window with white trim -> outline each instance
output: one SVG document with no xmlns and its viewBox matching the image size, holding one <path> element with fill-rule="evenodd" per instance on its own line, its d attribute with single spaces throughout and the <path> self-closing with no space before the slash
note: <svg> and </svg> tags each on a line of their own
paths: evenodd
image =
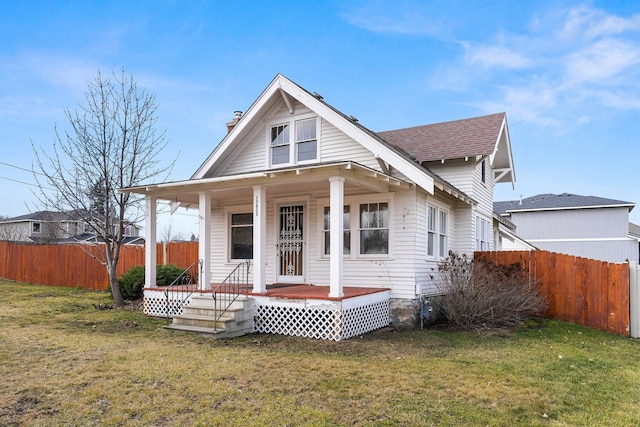
<svg viewBox="0 0 640 427">
<path fill-rule="evenodd" d="M 236 260 L 253 259 L 253 213 L 232 213 L 230 216 L 230 248 L 229 259 Z"/>
<path fill-rule="evenodd" d="M 476 217 L 476 251 L 487 251 L 491 249 L 490 241 L 491 237 L 491 225 L 489 221 L 480 217 Z"/>
<path fill-rule="evenodd" d="M 279 125 L 271 127 L 271 141 L 270 145 L 271 153 L 271 164 L 284 164 L 289 163 L 290 156 L 289 126 L 288 124 Z"/>
<path fill-rule="evenodd" d="M 312 161 L 318 159 L 317 118 L 313 118 L 303 119 L 286 123 L 280 123 L 270 127 L 270 143 L 269 145 L 271 165 L 281 165 L 302 163 Z M 295 129 L 292 133 L 290 129 Z"/>
<path fill-rule="evenodd" d="M 344 205 L 343 216 L 343 252 L 345 255 L 350 254 L 351 242 L 350 215 L 350 205 Z M 324 207 L 323 218 L 324 253 L 326 255 L 330 254 L 330 207 Z"/>
<path fill-rule="evenodd" d="M 360 254 L 366 255 L 371 254 L 389 254 L 389 207 L 387 202 L 383 203 L 370 203 L 360 204 L 360 226 L 359 230 L 360 240 Z"/>
<path fill-rule="evenodd" d="M 33 222 L 35 223 L 32 223 L 32 232 L 35 233 L 40 233 L 41 231 L 41 223 L 37 222 Z"/>
<path fill-rule="evenodd" d="M 427 205 L 427 257 L 438 257 L 443 258 L 447 256 L 448 250 L 448 212 L 431 205 Z"/>
</svg>

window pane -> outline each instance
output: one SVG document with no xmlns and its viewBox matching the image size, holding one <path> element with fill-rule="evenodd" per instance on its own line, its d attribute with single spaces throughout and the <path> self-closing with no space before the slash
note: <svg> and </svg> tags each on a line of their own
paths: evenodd
<svg viewBox="0 0 640 427">
<path fill-rule="evenodd" d="M 289 162 L 289 146 L 287 145 L 272 147 L 272 164 L 280 164 Z"/>
<path fill-rule="evenodd" d="M 361 230 L 361 238 L 360 245 L 362 254 L 388 254 L 388 230 Z"/>
<path fill-rule="evenodd" d="M 232 214 L 232 225 L 252 225 L 253 223 L 253 214 L 251 213 L 243 213 L 241 214 Z"/>
<path fill-rule="evenodd" d="M 440 235 L 439 238 L 439 256 L 441 257 L 445 257 L 446 255 L 446 236 L 444 235 Z"/>
<path fill-rule="evenodd" d="M 436 223 L 435 225 L 436 219 L 436 210 L 433 206 L 428 206 L 428 228 L 426 228 L 430 231 L 435 231 L 436 229 Z"/>
<path fill-rule="evenodd" d="M 440 221 L 439 226 L 439 230 L 440 234 L 447 234 L 447 213 L 444 211 L 440 211 L 439 219 Z"/>
<path fill-rule="evenodd" d="M 279 126 L 275 126 L 271 128 L 271 145 L 274 146 L 289 144 L 289 130 L 288 125 L 283 125 Z"/>
<path fill-rule="evenodd" d="M 378 227 L 383 228 L 387 228 L 388 226 L 388 203 L 379 203 L 379 213 L 380 211 L 378 218 Z"/>
<path fill-rule="evenodd" d="M 427 255 L 430 256 L 434 256 L 435 254 L 435 233 L 431 232 L 428 233 L 427 248 Z"/>
<path fill-rule="evenodd" d="M 344 254 L 350 254 L 350 209 L 350 205 L 345 205 L 343 209 L 343 227 L 344 231 L 343 240 L 343 250 Z M 324 211 L 323 219 L 324 239 L 324 255 L 330 255 L 330 208 L 325 206 Z"/>
<path fill-rule="evenodd" d="M 312 160 L 317 158 L 317 141 L 313 140 L 313 141 L 298 143 L 297 147 L 298 151 L 297 160 L 299 161 Z"/>
<path fill-rule="evenodd" d="M 243 227 L 233 227 L 231 231 L 231 259 L 253 259 L 253 226 L 245 226 Z"/>
<path fill-rule="evenodd" d="M 296 122 L 296 141 L 301 141 L 312 140 L 316 139 L 316 119 L 312 119 L 308 120 L 300 121 Z"/>
<path fill-rule="evenodd" d="M 372 228 L 370 224 L 369 204 L 364 204 L 360 205 L 360 227 L 364 229 L 367 228 Z"/>
</svg>

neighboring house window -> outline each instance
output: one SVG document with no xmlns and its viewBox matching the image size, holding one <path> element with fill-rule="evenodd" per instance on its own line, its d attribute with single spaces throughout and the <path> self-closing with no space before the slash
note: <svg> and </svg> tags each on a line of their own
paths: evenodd
<svg viewBox="0 0 640 427">
<path fill-rule="evenodd" d="M 433 257 L 437 256 L 443 258 L 447 255 L 448 249 L 448 215 L 447 211 L 428 205 L 427 218 L 427 254 L 429 257 Z"/>
<path fill-rule="evenodd" d="M 490 250 L 491 227 L 489 221 L 479 217 L 476 217 L 476 250 L 481 251 L 486 251 Z"/>
<path fill-rule="evenodd" d="M 41 223 L 34 222 L 33 224 L 32 222 L 32 232 L 35 233 L 40 233 L 41 231 Z"/>
<path fill-rule="evenodd" d="M 360 205 L 360 254 L 388 254 L 389 250 L 389 220 L 388 203 L 369 203 Z"/>
<path fill-rule="evenodd" d="M 230 259 L 253 259 L 253 213 L 236 213 L 231 214 L 230 247 Z"/>
<path fill-rule="evenodd" d="M 343 227 L 344 231 L 343 238 L 343 254 L 350 254 L 350 243 L 351 238 L 350 223 L 350 206 L 345 204 L 343 212 Z M 324 207 L 323 224 L 324 246 L 324 254 L 329 256 L 330 252 L 330 207 Z"/>
<path fill-rule="evenodd" d="M 483 160 L 481 163 L 481 179 L 483 183 L 486 183 L 486 160 Z"/>
<path fill-rule="evenodd" d="M 317 123 L 317 118 L 309 118 L 288 123 L 284 123 L 271 126 L 270 131 L 270 151 L 271 165 L 275 165 L 294 164 L 318 159 Z M 293 133 L 289 130 L 293 128 Z"/>
</svg>

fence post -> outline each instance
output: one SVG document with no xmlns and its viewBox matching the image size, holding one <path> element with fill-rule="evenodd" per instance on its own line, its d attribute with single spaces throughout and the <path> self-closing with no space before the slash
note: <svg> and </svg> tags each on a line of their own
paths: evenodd
<svg viewBox="0 0 640 427">
<path fill-rule="evenodd" d="M 636 261 L 629 261 L 629 270 L 630 278 L 629 282 L 630 288 L 629 292 L 630 308 L 630 338 L 640 338 L 640 284 L 638 278 L 638 267 Z"/>
</svg>

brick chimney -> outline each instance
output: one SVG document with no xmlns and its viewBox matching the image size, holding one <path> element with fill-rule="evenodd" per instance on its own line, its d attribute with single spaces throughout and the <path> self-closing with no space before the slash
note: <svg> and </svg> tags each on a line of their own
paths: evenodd
<svg viewBox="0 0 640 427">
<path fill-rule="evenodd" d="M 242 111 L 234 111 L 234 116 L 233 120 L 227 123 L 226 124 L 228 132 L 229 133 L 235 126 L 238 123 L 242 116 Z"/>
</svg>

